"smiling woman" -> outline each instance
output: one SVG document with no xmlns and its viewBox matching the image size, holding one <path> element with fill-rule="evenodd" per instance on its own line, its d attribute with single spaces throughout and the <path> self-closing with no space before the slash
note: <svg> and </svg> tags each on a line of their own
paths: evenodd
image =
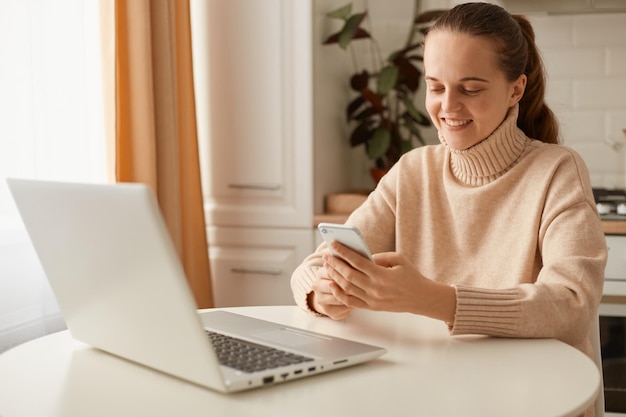
<svg viewBox="0 0 626 417">
<path fill-rule="evenodd" d="M 492 4 L 480 2 L 459 4 L 439 17 L 425 36 L 424 67 L 428 84 L 427 109 L 437 129 L 441 145 L 425 146 L 407 152 L 381 180 L 364 203 L 351 213 L 345 224 L 357 227 L 374 255 L 372 263 L 346 246 L 321 244 L 291 275 L 295 302 L 308 312 L 341 320 L 357 309 L 412 313 L 439 319 L 452 335 L 476 334 L 520 338 L 554 338 L 566 342 L 597 361 L 597 310 L 602 294 L 607 248 L 594 200 L 588 171 L 580 155 L 566 146 L 557 144 L 558 126 L 544 99 L 544 73 L 529 20 Z M 592 417 L 595 409 L 588 409 L 585 416 Z"/>
<path fill-rule="evenodd" d="M 27 2 L 0 2 L 0 53 L 5 64 L 0 67 L 0 168 L 0 278 L 0 351 L 27 340 L 64 327 L 64 322 L 15 208 L 5 182 L 6 177 L 19 177 L 89 182 L 106 181 L 106 158 L 103 123 L 101 64 L 98 0 L 32 0 Z"/>
</svg>

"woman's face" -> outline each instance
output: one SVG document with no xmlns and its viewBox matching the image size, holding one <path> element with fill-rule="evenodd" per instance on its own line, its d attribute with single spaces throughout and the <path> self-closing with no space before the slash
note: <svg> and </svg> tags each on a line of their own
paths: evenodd
<svg viewBox="0 0 626 417">
<path fill-rule="evenodd" d="M 488 137 L 503 121 L 509 109 L 521 99 L 526 85 L 526 76 L 522 75 L 513 82 L 508 81 L 498 65 L 497 57 L 494 47 L 490 41 L 483 37 L 474 37 L 464 34 L 442 30 L 437 30 L 428 35 L 424 52 L 425 81 L 427 86 L 426 99 L 426 108 L 434 124 L 452 149 L 461 150 L 467 149 Z"/>
</svg>

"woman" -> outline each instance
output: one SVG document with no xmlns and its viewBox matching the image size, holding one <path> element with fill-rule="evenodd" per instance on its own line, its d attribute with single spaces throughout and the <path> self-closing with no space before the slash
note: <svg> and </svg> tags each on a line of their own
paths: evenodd
<svg viewBox="0 0 626 417">
<path fill-rule="evenodd" d="M 558 124 L 544 101 L 545 79 L 531 24 L 522 16 L 512 16 L 502 8 L 484 2 L 458 5 L 442 16 L 433 26 L 425 39 L 424 62 L 426 86 L 426 108 L 439 133 L 440 145 L 417 148 L 404 156 L 381 181 L 366 201 L 346 222 L 359 228 L 374 254 L 375 264 L 339 244 L 332 244 L 339 257 L 332 257 L 324 244 L 293 272 L 292 287 L 296 303 L 310 312 L 341 320 L 355 308 L 416 313 L 447 322 L 451 334 L 479 334 L 510 337 L 558 338 L 593 357 L 590 329 L 601 298 L 607 250 L 585 163 L 576 152 L 558 144 Z"/>
</svg>

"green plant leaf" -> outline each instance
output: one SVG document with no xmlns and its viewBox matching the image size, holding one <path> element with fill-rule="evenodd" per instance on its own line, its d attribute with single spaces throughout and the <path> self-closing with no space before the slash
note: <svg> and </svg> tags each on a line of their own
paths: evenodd
<svg viewBox="0 0 626 417">
<path fill-rule="evenodd" d="M 354 40 L 362 38 L 371 38 L 371 36 L 368 32 L 361 28 L 357 28 L 357 29 L 353 36 L 352 35 L 352 40 Z M 323 43 L 325 45 L 330 44 L 334 44 L 339 42 L 340 32 L 338 32 L 334 34 L 329 36 Z"/>
<path fill-rule="evenodd" d="M 352 75 L 350 79 L 350 85 L 353 90 L 360 92 L 368 86 L 369 80 L 369 73 L 364 69 L 362 72 Z"/>
<path fill-rule="evenodd" d="M 365 120 L 370 119 L 374 116 L 378 115 L 380 113 L 373 107 L 365 107 L 363 110 L 358 113 L 353 115 L 351 118 L 351 120 L 361 121 Z"/>
<path fill-rule="evenodd" d="M 362 97 L 368 102 L 380 113 L 384 112 L 385 108 L 383 104 L 383 101 L 381 96 L 367 88 L 361 92 Z"/>
<path fill-rule="evenodd" d="M 407 55 L 406 58 L 407 60 L 412 61 L 423 62 L 423 56 L 418 54 L 413 54 L 415 55 Z"/>
<path fill-rule="evenodd" d="M 417 109 L 409 98 L 403 95 L 402 100 L 406 108 L 408 114 L 418 123 L 425 126 L 430 126 L 430 121 L 419 111 Z"/>
<path fill-rule="evenodd" d="M 356 98 L 349 103 L 346 109 L 346 115 L 347 121 L 350 121 L 355 113 L 356 112 L 358 111 L 365 102 L 365 99 L 361 96 L 357 96 Z"/>
<path fill-rule="evenodd" d="M 404 154 L 408 152 L 413 149 L 413 146 L 410 140 L 403 140 L 400 142 L 401 146 L 401 153 Z"/>
<path fill-rule="evenodd" d="M 356 32 L 368 12 L 364 12 L 362 13 L 356 14 L 349 17 L 346 22 L 339 35 L 339 39 L 338 41 L 339 45 L 342 49 L 346 49 L 348 45 L 354 38 Z"/>
<path fill-rule="evenodd" d="M 390 145 L 391 141 L 391 136 L 390 131 L 383 127 L 377 127 L 373 132 L 372 136 L 367 142 L 367 153 L 369 158 L 373 160 L 380 158 L 385 155 Z"/>
<path fill-rule="evenodd" d="M 332 18 L 338 19 L 347 20 L 352 10 L 352 4 L 350 3 L 348 4 L 328 13 L 327 12 L 327 17 Z"/>
<path fill-rule="evenodd" d="M 378 79 L 378 93 L 381 95 L 386 95 L 395 85 L 398 79 L 399 70 L 398 67 L 389 65 L 383 68 L 380 72 Z"/>
<path fill-rule="evenodd" d="M 407 57 L 402 56 L 394 60 L 394 64 L 398 67 L 399 75 L 399 82 L 407 87 L 409 91 L 416 92 L 419 88 L 419 84 L 421 76 L 421 71 L 408 60 Z"/>
<path fill-rule="evenodd" d="M 414 136 L 415 136 L 418 141 L 423 145 L 427 144 L 426 143 L 421 133 L 418 128 L 413 122 L 411 118 L 407 115 L 408 116 L 404 117 L 404 121 L 403 126 Z"/>
<path fill-rule="evenodd" d="M 370 129 L 372 123 L 368 120 L 364 120 L 353 130 L 350 139 L 350 145 L 353 147 L 366 143 L 371 137 L 373 132 Z"/>
</svg>

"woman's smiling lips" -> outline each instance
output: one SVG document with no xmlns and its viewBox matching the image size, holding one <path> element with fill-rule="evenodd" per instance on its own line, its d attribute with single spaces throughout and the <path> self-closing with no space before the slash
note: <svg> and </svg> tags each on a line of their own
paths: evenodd
<svg viewBox="0 0 626 417">
<path fill-rule="evenodd" d="M 473 120 L 469 119 L 454 119 L 442 118 L 443 123 L 447 126 L 453 128 L 455 128 L 463 126 L 468 124 Z"/>
</svg>

